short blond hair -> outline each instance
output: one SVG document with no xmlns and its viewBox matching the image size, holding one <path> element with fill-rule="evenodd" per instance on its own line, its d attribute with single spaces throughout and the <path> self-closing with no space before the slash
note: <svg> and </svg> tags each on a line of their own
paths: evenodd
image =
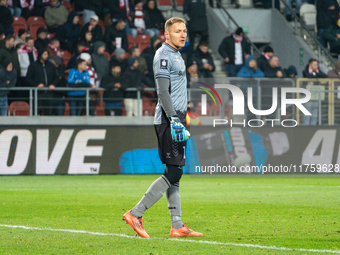
<svg viewBox="0 0 340 255">
<path fill-rule="evenodd" d="M 178 23 L 184 23 L 184 24 L 186 23 L 184 19 L 179 17 L 173 17 L 169 19 L 168 19 L 165 24 L 165 31 L 169 31 L 169 29 L 173 24 Z"/>
</svg>

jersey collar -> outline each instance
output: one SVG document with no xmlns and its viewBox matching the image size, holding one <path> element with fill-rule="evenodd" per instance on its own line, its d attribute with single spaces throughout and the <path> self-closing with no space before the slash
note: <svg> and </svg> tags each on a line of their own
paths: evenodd
<svg viewBox="0 0 340 255">
<path fill-rule="evenodd" d="M 165 42 L 164 41 L 164 45 L 168 47 L 174 52 L 178 52 L 180 51 L 176 49 L 170 45 Z"/>
</svg>

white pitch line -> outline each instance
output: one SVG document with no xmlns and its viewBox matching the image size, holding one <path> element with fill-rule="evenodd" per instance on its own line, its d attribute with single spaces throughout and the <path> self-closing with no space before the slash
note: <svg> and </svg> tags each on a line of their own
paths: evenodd
<svg viewBox="0 0 340 255">
<path fill-rule="evenodd" d="M 192 240 L 173 238 L 166 238 L 152 237 L 151 240 L 157 239 L 162 240 L 180 242 L 187 242 L 203 244 L 218 245 L 234 246 L 243 247 L 247 247 L 263 249 L 279 250 L 290 251 L 315 252 L 322 253 L 331 253 L 340 254 L 340 250 L 322 250 L 314 249 L 292 248 L 272 246 L 266 246 L 253 244 L 231 243 L 220 242 L 212 241 Z M 31 227 L 26 226 L 8 225 L 0 224 L 0 227 L 7 228 L 16 228 L 30 230 L 50 231 L 57 232 L 64 232 L 75 233 L 95 235 L 104 236 L 114 236 L 126 238 L 145 239 L 137 236 L 131 236 L 123 234 L 110 233 L 94 232 L 82 230 L 60 229 L 45 228 Z"/>
</svg>

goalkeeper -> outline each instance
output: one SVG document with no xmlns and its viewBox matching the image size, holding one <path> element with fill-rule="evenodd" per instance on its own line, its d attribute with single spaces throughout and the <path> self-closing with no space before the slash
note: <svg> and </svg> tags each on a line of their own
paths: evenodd
<svg viewBox="0 0 340 255">
<path fill-rule="evenodd" d="M 124 220 L 141 236 L 145 238 L 150 238 L 144 229 L 142 216 L 146 210 L 154 204 L 166 193 L 172 224 L 170 232 L 170 236 L 202 236 L 202 234 L 194 231 L 185 226 L 181 219 L 181 204 L 179 192 L 179 182 L 183 172 L 182 168 L 185 164 L 186 141 L 190 135 L 185 126 L 187 106 L 187 90 L 186 69 L 184 61 L 179 51 L 184 46 L 187 35 L 185 20 L 181 18 L 173 17 L 166 21 L 165 26 L 165 34 L 166 41 L 156 52 L 153 63 L 154 73 L 157 88 L 157 92 L 159 99 L 156 108 L 154 120 L 155 128 L 158 140 L 158 147 L 160 159 L 166 166 L 163 175 L 153 182 L 142 198 L 133 209 L 124 214 Z"/>
</svg>

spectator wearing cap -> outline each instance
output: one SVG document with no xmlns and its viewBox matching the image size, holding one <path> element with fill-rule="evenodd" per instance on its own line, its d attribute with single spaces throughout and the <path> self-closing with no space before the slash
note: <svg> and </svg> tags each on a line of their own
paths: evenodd
<svg viewBox="0 0 340 255">
<path fill-rule="evenodd" d="M 51 0 L 50 5 L 50 6 L 46 8 L 45 13 L 45 21 L 51 33 L 55 33 L 59 27 L 63 25 L 67 20 L 68 16 L 68 12 L 64 5 L 61 4 L 60 0 Z"/>
<path fill-rule="evenodd" d="M 2 63 L 2 67 L 0 70 L 0 88 L 10 87 L 14 87 L 16 85 L 17 79 L 17 75 L 16 71 L 13 67 L 13 63 L 8 59 L 7 59 Z M 4 90 L 0 90 L 0 116 L 5 116 L 7 115 L 8 103 L 8 99 L 7 97 L 9 93 L 9 91 Z"/>
<path fill-rule="evenodd" d="M 339 79 L 340 77 L 340 60 L 337 60 L 335 68 L 331 70 L 327 73 L 327 77 L 330 78 Z"/>
<path fill-rule="evenodd" d="M 126 21 L 124 19 L 120 19 L 117 23 L 113 23 L 111 26 L 107 27 L 104 38 L 104 41 L 107 45 L 107 49 L 110 53 L 111 55 L 115 50 L 117 48 L 122 48 L 126 51 L 128 51 L 128 44 L 127 35 L 124 29 L 126 25 Z"/>
<path fill-rule="evenodd" d="M 90 21 L 84 25 L 81 31 L 80 37 L 84 40 L 85 36 L 85 33 L 89 31 L 90 32 L 92 33 L 92 42 L 101 41 L 103 40 L 103 32 L 102 28 L 98 25 L 99 19 L 100 18 L 96 15 L 93 15 L 90 19 Z"/>
<path fill-rule="evenodd" d="M 282 69 L 280 65 L 279 64 L 279 58 L 276 56 L 272 56 L 269 61 L 269 65 L 265 67 L 264 73 L 265 75 L 265 77 L 272 78 L 284 78 L 285 76 L 285 74 Z"/>
<path fill-rule="evenodd" d="M 87 24 L 94 15 L 98 15 L 99 16 L 102 14 L 103 10 L 103 0 L 74 0 L 75 6 L 75 11 L 78 12 L 82 12 L 83 14 L 82 19 L 83 17 L 84 24 Z"/>
<path fill-rule="evenodd" d="M 53 57 L 48 60 L 55 66 L 56 74 L 58 78 L 58 80 L 55 85 L 55 87 L 64 88 L 65 88 L 67 84 L 66 81 L 64 73 L 64 67 L 62 59 L 57 55 L 54 55 Z M 62 91 L 56 90 L 53 94 L 53 113 L 57 116 L 64 116 L 66 91 Z"/>
<path fill-rule="evenodd" d="M 122 83 L 125 85 L 124 88 L 132 88 L 141 89 L 143 84 L 148 85 L 146 86 L 152 87 L 153 85 L 151 81 L 145 76 L 143 74 L 138 68 L 139 64 L 137 58 L 131 57 L 127 59 L 128 67 L 124 72 L 122 79 Z M 137 95 L 137 91 L 129 91 L 125 90 L 124 95 L 124 104 L 126 111 L 126 116 L 136 116 L 141 115 L 142 106 L 140 101 L 138 102 Z M 138 113 L 138 103 L 140 110 Z"/>
<path fill-rule="evenodd" d="M 201 42 L 200 42 L 196 50 L 192 53 L 192 58 L 196 60 L 198 67 L 198 69 L 204 78 L 213 78 L 212 72 L 216 71 L 215 70 L 215 65 L 213 59 L 211 55 L 208 51 L 208 43 L 203 41 Z"/>
<path fill-rule="evenodd" d="M 287 68 L 286 73 L 285 71 L 287 77 L 290 78 L 296 78 L 297 74 L 297 70 L 295 66 L 293 65 L 291 65 Z"/>
<path fill-rule="evenodd" d="M 110 61 L 110 65 L 114 65 L 112 64 L 116 62 L 121 66 L 121 68 L 123 74 L 125 70 L 128 69 L 128 65 L 127 60 L 125 57 L 125 50 L 121 48 L 117 48 L 114 52 L 114 56 L 112 56 Z"/>
<path fill-rule="evenodd" d="M 79 57 L 84 60 L 85 60 L 87 65 L 87 69 L 86 69 L 90 76 L 90 86 L 94 89 L 98 88 L 99 86 L 99 82 L 97 74 L 95 68 L 93 67 L 91 55 L 89 53 L 83 52 L 85 53 L 81 53 Z M 90 103 L 89 101 L 90 106 L 90 110 L 89 112 L 91 116 L 95 116 L 95 107 L 97 99 L 97 94 L 99 94 L 95 91 L 90 91 Z"/>
<path fill-rule="evenodd" d="M 237 77 L 247 78 L 264 77 L 264 73 L 258 68 L 256 56 L 251 55 L 247 58 L 246 65 L 242 67 L 240 71 L 237 73 Z"/>
<path fill-rule="evenodd" d="M 92 54 L 93 65 L 95 66 L 97 73 L 99 81 L 100 81 L 110 72 L 109 67 L 109 62 L 106 56 L 104 55 L 103 55 L 105 51 L 105 43 L 101 41 L 98 41 L 94 43 L 94 50 Z"/>
<path fill-rule="evenodd" d="M 220 45 L 218 50 L 220 55 L 224 58 L 224 63 L 227 67 L 229 77 L 235 77 L 239 71 L 245 64 L 246 59 L 250 53 L 250 45 L 243 36 L 243 30 L 240 26 L 233 34 L 224 38 Z"/>
<path fill-rule="evenodd" d="M 46 117 L 52 115 L 53 109 L 53 91 L 55 88 L 55 84 L 58 84 L 58 79 L 54 65 L 48 60 L 48 54 L 47 50 L 46 50 L 38 54 L 38 60 L 31 64 L 28 69 L 26 77 L 26 84 L 31 87 L 40 89 L 43 88 L 47 88 L 50 90 L 41 90 L 43 91 L 38 90 L 38 112 L 39 114 L 43 113 Z"/>
<path fill-rule="evenodd" d="M 56 37 L 60 40 L 61 48 L 62 49 L 69 51 L 71 53 L 75 53 L 77 48 L 77 43 L 80 36 L 80 26 L 78 25 L 79 19 L 79 15 L 75 12 L 73 11 L 69 13 L 68 18 L 66 23 L 64 24 L 58 29 Z"/>
<path fill-rule="evenodd" d="M 114 63 L 110 66 L 111 72 L 104 76 L 101 83 L 101 87 L 106 89 L 104 92 L 103 99 L 105 103 L 105 115 L 108 116 L 113 115 L 117 116 L 121 116 L 122 114 L 122 104 L 124 92 L 123 88 L 124 88 L 122 81 L 121 68 L 119 64 L 118 63 Z"/>
<path fill-rule="evenodd" d="M 148 72 L 148 67 L 146 61 L 144 57 L 141 57 L 140 49 L 137 47 L 131 47 L 129 50 L 129 57 L 132 57 L 137 58 L 139 65 L 139 70 L 141 70 L 144 75 L 147 75 L 149 71 Z"/>
<path fill-rule="evenodd" d="M 48 45 L 49 41 L 47 38 L 47 32 L 48 32 L 45 28 L 41 27 L 39 27 L 37 31 L 37 38 L 34 43 L 35 46 L 39 53 L 46 49 L 47 45 Z"/>
<path fill-rule="evenodd" d="M 265 69 L 269 64 L 269 61 L 270 59 L 274 54 L 273 48 L 271 46 L 267 45 L 264 49 L 260 56 L 257 59 L 258 66 L 263 73 Z"/>
<path fill-rule="evenodd" d="M 184 2 L 183 9 L 183 13 L 185 18 L 186 18 L 188 25 L 189 39 L 192 49 L 194 49 L 194 45 L 196 34 L 200 34 L 201 38 L 200 37 L 200 41 L 203 41 L 208 42 L 208 26 L 206 12 L 206 8 L 204 0 L 198 0 L 194 1 L 190 0 L 185 0 Z"/>
<path fill-rule="evenodd" d="M 13 21 L 12 13 L 11 12 L 7 6 L 7 0 L 0 0 L 0 34 L 4 33 L 6 35 L 13 34 L 13 29 L 12 25 Z"/>
<path fill-rule="evenodd" d="M 157 7 L 156 1 L 154 0 L 148 0 L 144 6 L 143 7 L 144 18 L 146 29 L 145 35 L 146 33 L 152 37 L 156 36 L 160 34 L 160 30 L 163 30 L 166 21 L 162 13 Z"/>
<path fill-rule="evenodd" d="M 24 44 L 25 42 L 25 40 L 28 34 L 26 30 L 24 29 L 19 29 L 18 31 L 18 35 L 17 33 L 16 38 L 14 44 L 15 48 L 18 44 Z"/>
</svg>

